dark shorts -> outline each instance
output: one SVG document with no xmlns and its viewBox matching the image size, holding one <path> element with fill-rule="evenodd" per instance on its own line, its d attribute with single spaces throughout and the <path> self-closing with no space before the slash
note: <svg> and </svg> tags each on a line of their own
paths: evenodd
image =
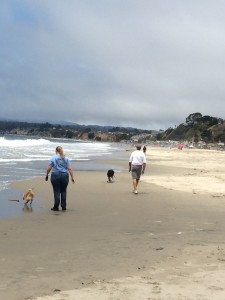
<svg viewBox="0 0 225 300">
<path fill-rule="evenodd" d="M 142 168 L 142 166 L 140 165 L 132 165 L 131 169 L 132 179 L 137 179 L 139 180 L 141 176 Z"/>
</svg>

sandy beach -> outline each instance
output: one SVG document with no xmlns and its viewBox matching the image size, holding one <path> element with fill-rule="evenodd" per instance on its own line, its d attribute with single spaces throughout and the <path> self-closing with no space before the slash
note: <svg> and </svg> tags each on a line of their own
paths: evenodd
<svg viewBox="0 0 225 300">
<path fill-rule="evenodd" d="M 147 147 L 147 172 L 141 179 L 138 196 L 132 193 L 131 176 L 128 170 L 129 151 L 124 153 L 124 161 L 112 161 L 113 165 L 118 164 L 124 166 L 124 170 L 116 173 L 115 183 L 107 183 L 106 172 L 83 172 L 75 170 L 76 181 L 75 185 L 70 184 L 68 190 L 68 211 L 51 212 L 53 197 L 50 182 L 40 183 L 41 177 L 31 181 L 15 182 L 12 187 L 24 191 L 31 186 L 38 185 L 35 191 L 40 202 L 40 210 L 35 213 L 35 204 L 33 211 L 24 210 L 21 217 L 0 219 L 0 299 L 9 300 L 135 300 L 197 300 L 225 299 L 224 277 L 225 273 L 225 179 L 223 163 L 225 159 L 225 153 L 221 151 L 186 149 L 181 150 L 173 149 Z M 23 206 L 22 201 L 13 204 Z"/>
</svg>

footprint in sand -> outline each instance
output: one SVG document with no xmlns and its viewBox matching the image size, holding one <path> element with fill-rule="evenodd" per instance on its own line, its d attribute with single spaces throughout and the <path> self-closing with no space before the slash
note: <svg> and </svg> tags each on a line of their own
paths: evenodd
<svg viewBox="0 0 225 300">
<path fill-rule="evenodd" d="M 161 288 L 158 286 L 154 286 L 152 290 L 152 293 L 156 294 L 161 293 Z"/>
</svg>

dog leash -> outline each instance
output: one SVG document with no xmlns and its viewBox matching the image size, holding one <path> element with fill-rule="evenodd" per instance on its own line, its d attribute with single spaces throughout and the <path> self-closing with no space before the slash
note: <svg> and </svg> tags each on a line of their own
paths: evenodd
<svg viewBox="0 0 225 300">
<path fill-rule="evenodd" d="M 31 188 L 33 190 L 34 189 L 43 182 L 43 178 L 42 180 L 38 182 L 35 186 Z"/>
<path fill-rule="evenodd" d="M 12 201 L 19 202 L 21 200 L 17 199 L 8 199 L 8 201 Z"/>
</svg>

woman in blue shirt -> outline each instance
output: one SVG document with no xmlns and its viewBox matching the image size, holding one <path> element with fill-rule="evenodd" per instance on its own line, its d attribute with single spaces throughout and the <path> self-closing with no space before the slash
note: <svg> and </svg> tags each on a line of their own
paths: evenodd
<svg viewBox="0 0 225 300">
<path fill-rule="evenodd" d="M 74 178 L 73 171 L 70 165 L 70 161 L 67 157 L 66 159 L 62 146 L 58 146 L 57 148 L 56 146 L 56 155 L 52 156 L 50 160 L 49 165 L 47 169 L 46 178 L 45 180 L 48 181 L 48 176 L 51 171 L 52 171 L 51 176 L 51 183 L 53 188 L 54 196 L 54 206 L 50 209 L 54 211 L 58 211 L 60 203 L 61 203 L 62 210 L 65 211 L 67 203 L 66 202 L 67 188 L 69 181 L 69 174 L 70 174 L 72 182 L 74 183 L 75 182 Z"/>
</svg>

